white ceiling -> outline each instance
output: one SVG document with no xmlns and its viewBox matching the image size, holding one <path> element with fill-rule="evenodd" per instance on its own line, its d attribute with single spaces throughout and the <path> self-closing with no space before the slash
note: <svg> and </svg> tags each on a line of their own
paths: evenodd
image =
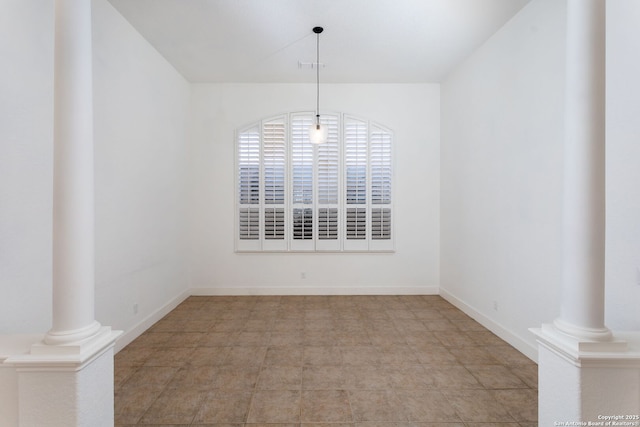
<svg viewBox="0 0 640 427">
<path fill-rule="evenodd" d="M 315 72 L 309 68 L 298 68 L 298 62 L 314 63 L 316 55 L 316 37 L 312 30 L 313 26 L 323 26 L 325 30 L 320 36 L 320 62 L 325 65 L 320 74 L 321 82 L 344 83 L 404 83 L 437 82 L 500 28 L 530 0 L 109 0 L 122 15 L 181 73 L 191 82 L 315 82 Z"/>
</svg>

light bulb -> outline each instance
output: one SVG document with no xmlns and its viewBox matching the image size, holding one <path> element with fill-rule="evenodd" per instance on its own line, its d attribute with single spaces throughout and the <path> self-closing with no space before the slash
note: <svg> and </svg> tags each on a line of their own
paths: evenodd
<svg viewBox="0 0 640 427">
<path fill-rule="evenodd" d="M 321 144 L 327 142 L 328 130 L 328 126 L 319 124 L 315 124 L 310 127 L 309 132 L 310 141 L 315 144 Z"/>
</svg>

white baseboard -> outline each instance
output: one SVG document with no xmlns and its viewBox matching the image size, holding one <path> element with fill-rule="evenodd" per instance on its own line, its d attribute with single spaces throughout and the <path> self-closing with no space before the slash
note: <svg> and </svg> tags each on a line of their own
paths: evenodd
<svg viewBox="0 0 640 427">
<path fill-rule="evenodd" d="M 440 287 L 439 293 L 443 298 L 471 317 L 492 332 L 515 348 L 533 361 L 537 363 L 538 352 L 537 348 L 512 331 L 506 328 L 480 312 L 457 297 Z"/>
<path fill-rule="evenodd" d="M 114 353 L 118 352 L 134 340 L 148 329 L 155 323 L 161 319 L 178 306 L 183 301 L 191 295 L 190 290 L 185 290 L 169 301 L 168 303 L 156 310 L 141 321 L 132 328 L 124 332 L 117 340 L 114 347 Z"/>
<path fill-rule="evenodd" d="M 209 287 L 191 288 L 191 295 L 196 296 L 254 296 L 259 295 L 264 296 L 268 295 L 281 296 L 289 295 L 293 296 L 316 295 L 426 295 L 437 295 L 439 290 L 437 286 L 421 287 L 402 286 L 396 287 L 364 287 L 334 286 L 330 287 L 320 286 L 314 286 L 310 287 Z"/>
</svg>

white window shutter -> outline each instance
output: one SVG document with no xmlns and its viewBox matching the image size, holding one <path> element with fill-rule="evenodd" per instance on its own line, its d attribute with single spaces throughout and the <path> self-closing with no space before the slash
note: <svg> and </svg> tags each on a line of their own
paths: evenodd
<svg viewBox="0 0 640 427">
<path fill-rule="evenodd" d="M 290 246 L 291 250 L 306 251 L 311 251 L 315 249 L 314 240 L 314 208 L 313 204 L 314 192 L 314 146 L 309 139 L 309 129 L 314 122 L 314 117 L 310 113 L 292 114 L 291 123 L 291 141 L 290 148 L 291 170 L 291 208 L 292 225 Z"/>
<path fill-rule="evenodd" d="M 315 114 L 311 112 L 288 114 L 265 120 L 236 132 L 236 251 L 394 251 L 393 176 L 393 136 L 391 131 L 368 121 L 340 114 L 326 114 L 321 116 L 321 123 L 328 128 L 328 141 L 322 144 L 312 144 L 309 138 L 309 129 L 315 122 Z"/>
<path fill-rule="evenodd" d="M 316 251 L 337 251 L 341 249 L 339 218 L 341 164 L 340 159 L 340 135 L 339 116 L 331 115 L 322 115 L 320 123 L 328 128 L 327 142 L 317 145 L 316 152 L 317 156 L 316 167 L 316 229 Z"/>
<path fill-rule="evenodd" d="M 369 161 L 371 190 L 371 220 L 371 233 L 370 250 L 377 251 L 393 250 L 392 226 L 392 132 L 372 124 L 370 138 L 370 157 Z"/>
<path fill-rule="evenodd" d="M 287 117 L 281 116 L 262 122 L 262 148 L 263 184 L 264 188 L 263 193 L 263 239 L 262 246 L 264 251 L 280 251 L 287 250 L 285 205 L 286 201 L 287 137 Z"/>
<path fill-rule="evenodd" d="M 260 134 L 258 126 L 254 126 L 238 133 L 237 138 L 237 200 L 236 215 L 237 225 L 236 246 L 237 250 L 261 250 L 260 227 L 260 171 L 261 167 L 260 148 Z"/>
<path fill-rule="evenodd" d="M 344 249 L 350 251 L 364 251 L 368 250 L 367 232 L 368 228 L 367 190 L 368 138 L 368 122 L 345 116 L 343 146 L 345 168 L 345 205 L 344 220 L 345 224 Z"/>
</svg>

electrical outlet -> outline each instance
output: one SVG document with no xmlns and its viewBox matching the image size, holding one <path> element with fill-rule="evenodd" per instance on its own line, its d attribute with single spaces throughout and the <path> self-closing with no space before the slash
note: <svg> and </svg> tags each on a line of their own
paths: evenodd
<svg viewBox="0 0 640 427">
<path fill-rule="evenodd" d="M 136 314 L 138 313 L 138 303 L 134 303 L 133 306 L 133 313 Z"/>
<path fill-rule="evenodd" d="M 639 285 L 640 285 L 640 265 L 638 268 L 637 266 L 636 273 L 636 284 Z"/>
<path fill-rule="evenodd" d="M 498 302 L 494 300 L 493 303 L 493 307 L 494 311 L 498 311 Z"/>
<path fill-rule="evenodd" d="M 300 278 L 302 279 L 306 279 L 306 272 L 301 272 L 300 274 Z"/>
</svg>

